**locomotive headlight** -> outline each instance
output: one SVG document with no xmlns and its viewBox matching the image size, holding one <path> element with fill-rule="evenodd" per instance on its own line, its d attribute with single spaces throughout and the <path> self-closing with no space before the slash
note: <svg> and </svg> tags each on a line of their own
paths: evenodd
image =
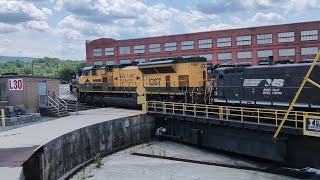
<svg viewBox="0 0 320 180">
<path fill-rule="evenodd" d="M 205 64 L 202 65 L 203 69 L 204 68 L 208 66 Z"/>
</svg>

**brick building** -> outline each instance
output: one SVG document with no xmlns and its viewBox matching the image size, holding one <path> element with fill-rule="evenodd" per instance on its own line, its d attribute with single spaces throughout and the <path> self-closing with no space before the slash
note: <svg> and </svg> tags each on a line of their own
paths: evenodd
<svg viewBox="0 0 320 180">
<path fill-rule="evenodd" d="M 313 59 L 319 50 L 320 44 L 319 40 L 320 20 L 313 22 L 306 22 L 290 24 L 278 25 L 215 31 L 194 33 L 144 38 L 122 40 L 118 40 L 107 38 L 103 38 L 86 42 L 86 55 L 87 65 L 102 65 L 123 64 L 135 61 L 143 62 L 179 56 L 184 57 L 189 57 L 196 56 L 206 57 L 209 63 L 218 64 L 229 61 L 236 62 L 249 62 L 254 66 L 268 59 L 269 56 L 274 56 L 275 61 L 284 60 L 292 60 L 296 63 Z"/>
</svg>

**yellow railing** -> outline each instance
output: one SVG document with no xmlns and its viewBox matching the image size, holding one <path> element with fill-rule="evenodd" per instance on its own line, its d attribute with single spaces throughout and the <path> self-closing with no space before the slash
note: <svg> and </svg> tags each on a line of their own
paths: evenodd
<svg viewBox="0 0 320 180">
<path fill-rule="evenodd" d="M 0 109 L 0 115 L 2 127 L 5 127 L 6 125 L 6 121 L 4 120 L 6 120 L 5 116 L 5 112 L 4 109 Z"/>
<path fill-rule="evenodd" d="M 226 106 L 211 105 L 199 104 L 177 103 L 171 102 L 149 101 L 147 103 L 147 112 L 155 112 L 169 114 L 177 114 L 185 116 L 199 117 L 212 118 L 217 119 L 223 121 L 236 121 L 245 123 L 246 122 L 250 123 L 274 125 L 272 126 L 278 127 L 287 112 L 286 110 L 267 109 L 261 108 L 240 107 Z M 285 126 L 298 129 L 302 129 L 304 121 L 304 116 L 308 115 L 313 116 L 320 116 L 320 113 L 314 112 L 291 111 L 286 122 Z"/>
</svg>

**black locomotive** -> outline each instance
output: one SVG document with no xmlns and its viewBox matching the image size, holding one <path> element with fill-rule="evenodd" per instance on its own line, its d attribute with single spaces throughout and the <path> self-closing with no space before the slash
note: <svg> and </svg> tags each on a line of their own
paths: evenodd
<svg viewBox="0 0 320 180">
<path fill-rule="evenodd" d="M 214 75 L 216 82 L 216 98 L 213 100 L 218 103 L 255 105 L 259 105 L 263 107 L 272 106 L 288 107 L 300 86 L 311 64 L 281 64 L 268 66 L 236 67 L 223 67 L 215 70 Z M 306 108 L 319 109 L 320 105 L 320 98 L 319 89 L 309 83 L 307 83 L 299 97 L 294 107 L 298 108 Z M 319 84 L 320 82 L 320 63 L 317 63 L 313 70 L 313 71 L 309 78 Z"/>
</svg>

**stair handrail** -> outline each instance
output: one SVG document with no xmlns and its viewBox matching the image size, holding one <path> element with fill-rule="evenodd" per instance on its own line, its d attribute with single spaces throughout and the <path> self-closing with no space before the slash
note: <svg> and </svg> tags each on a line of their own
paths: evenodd
<svg viewBox="0 0 320 180">
<path fill-rule="evenodd" d="M 67 112 L 68 110 L 68 105 L 66 101 L 62 99 L 59 95 L 56 95 L 56 96 L 58 103 L 62 105 L 66 110 Z"/>
<path fill-rule="evenodd" d="M 59 108 L 60 110 L 59 103 L 56 102 L 58 101 L 56 101 L 51 97 L 49 95 L 47 96 L 48 98 L 48 105 L 50 105 L 56 109 L 57 109 L 58 115 L 59 116 L 60 115 Z"/>
</svg>

